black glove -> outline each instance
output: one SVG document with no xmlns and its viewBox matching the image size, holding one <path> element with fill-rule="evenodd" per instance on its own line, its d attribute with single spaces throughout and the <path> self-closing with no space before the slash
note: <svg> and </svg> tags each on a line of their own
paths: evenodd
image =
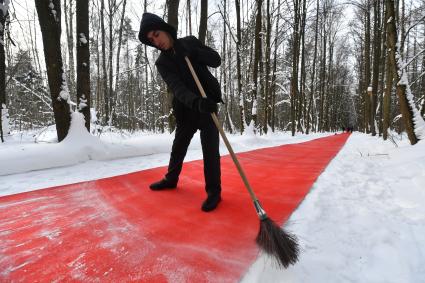
<svg viewBox="0 0 425 283">
<path fill-rule="evenodd" d="M 216 113 L 218 109 L 217 106 L 217 104 L 212 100 L 208 98 L 199 98 L 195 101 L 195 105 L 196 105 L 199 112 L 204 113 L 211 113 L 215 112 Z"/>
<path fill-rule="evenodd" d="M 196 57 L 196 49 L 191 47 L 186 43 L 181 40 L 175 40 L 173 46 L 175 53 L 177 56 L 181 56 L 183 58 L 186 56 L 192 59 Z"/>
</svg>

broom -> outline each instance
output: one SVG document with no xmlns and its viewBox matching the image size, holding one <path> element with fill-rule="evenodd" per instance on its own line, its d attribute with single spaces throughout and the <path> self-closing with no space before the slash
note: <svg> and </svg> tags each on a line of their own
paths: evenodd
<svg viewBox="0 0 425 283">
<path fill-rule="evenodd" d="M 260 226 L 256 241 L 257 245 L 270 256 L 276 260 L 279 266 L 287 268 L 290 264 L 294 264 L 298 261 L 299 249 L 296 236 L 284 231 L 271 219 L 266 214 L 249 183 L 245 174 L 229 142 L 221 125 L 215 113 L 211 113 L 212 118 L 227 148 L 250 195 L 260 221 Z M 207 97 L 198 77 L 195 72 L 191 63 L 187 56 L 184 56 L 185 60 L 203 98 Z"/>
</svg>

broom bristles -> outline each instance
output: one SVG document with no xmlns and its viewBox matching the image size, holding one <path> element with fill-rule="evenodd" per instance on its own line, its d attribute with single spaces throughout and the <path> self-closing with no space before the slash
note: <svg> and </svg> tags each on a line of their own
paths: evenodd
<svg viewBox="0 0 425 283">
<path fill-rule="evenodd" d="M 267 217 L 260 221 L 260 229 L 256 239 L 257 245 L 265 252 L 277 261 L 278 265 L 281 267 L 287 268 L 289 265 L 294 264 L 298 261 L 299 247 L 296 236 L 292 234 L 286 232 L 280 227 L 272 220 Z"/>
</svg>

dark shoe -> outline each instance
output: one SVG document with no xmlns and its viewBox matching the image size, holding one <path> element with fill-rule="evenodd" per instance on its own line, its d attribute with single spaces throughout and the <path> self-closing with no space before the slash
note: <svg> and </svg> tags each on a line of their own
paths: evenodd
<svg viewBox="0 0 425 283">
<path fill-rule="evenodd" d="M 214 196 L 210 196 L 203 202 L 202 207 L 201 209 L 205 212 L 208 212 L 214 210 L 218 205 L 221 200 L 221 196 L 220 195 L 216 196 L 218 195 Z"/>
<path fill-rule="evenodd" d="M 173 189 L 177 187 L 177 182 L 172 182 L 164 178 L 164 179 L 161 180 L 157 182 L 153 183 L 150 185 L 150 189 L 156 191 L 160 190 Z"/>
</svg>

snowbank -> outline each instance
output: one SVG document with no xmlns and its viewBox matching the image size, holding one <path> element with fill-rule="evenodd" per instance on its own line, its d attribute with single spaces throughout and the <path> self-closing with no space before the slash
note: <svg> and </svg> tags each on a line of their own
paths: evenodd
<svg viewBox="0 0 425 283">
<path fill-rule="evenodd" d="M 279 270 L 272 266 L 269 259 L 261 256 L 250 269 L 242 282 L 313 282 L 317 283 L 362 282 L 384 282 L 388 283 L 411 282 L 425 282 L 425 142 L 421 141 L 416 146 L 410 146 L 407 139 L 401 142 L 401 147 L 396 147 L 390 142 L 383 142 L 381 138 L 373 137 L 361 134 L 354 134 L 340 153 L 331 163 L 318 180 L 299 208 L 292 215 L 286 228 L 292 231 L 299 237 L 302 249 L 300 262 L 287 270 Z"/>
</svg>

